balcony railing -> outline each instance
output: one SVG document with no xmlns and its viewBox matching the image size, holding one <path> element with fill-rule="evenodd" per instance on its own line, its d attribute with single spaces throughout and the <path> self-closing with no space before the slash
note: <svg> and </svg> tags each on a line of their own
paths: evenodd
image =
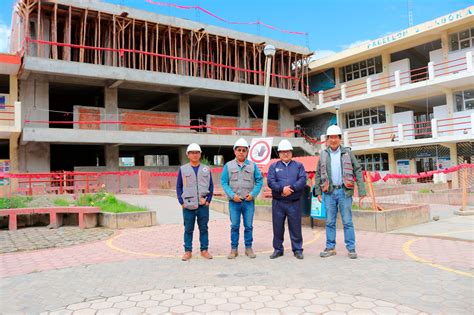
<svg viewBox="0 0 474 315">
<path fill-rule="evenodd" d="M 349 146 L 354 148 L 362 146 L 368 146 L 388 144 L 392 142 L 402 143 L 411 140 L 420 140 L 429 138 L 434 139 L 442 139 L 448 137 L 462 137 L 467 136 L 474 139 L 474 112 L 473 114 L 441 119 L 431 119 L 431 121 L 424 121 L 407 124 L 392 125 L 375 128 L 371 127 L 367 129 L 351 131 L 346 130 L 343 135 L 344 145 Z"/>
<path fill-rule="evenodd" d="M 8 105 L 0 104 L 0 131 L 15 132 L 20 132 L 21 128 L 21 103 L 16 101 L 14 105 Z"/>
<path fill-rule="evenodd" d="M 473 70 L 473 62 L 472 51 L 468 51 L 465 56 L 455 59 L 439 63 L 429 62 L 427 66 L 405 71 L 395 71 L 394 74 L 384 76 L 374 79 L 369 77 L 363 82 L 348 84 L 343 84 L 335 88 L 324 91 L 320 91 L 317 93 L 313 93 L 313 97 L 317 97 L 319 106 L 328 103 L 341 101 L 358 96 L 388 89 L 427 80 L 431 80 L 435 78 L 458 73 L 460 72 Z"/>
</svg>

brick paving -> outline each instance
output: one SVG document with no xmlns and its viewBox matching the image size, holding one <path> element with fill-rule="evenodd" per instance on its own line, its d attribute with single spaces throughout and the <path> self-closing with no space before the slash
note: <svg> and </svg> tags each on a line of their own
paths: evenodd
<svg viewBox="0 0 474 315">
<path fill-rule="evenodd" d="M 343 241 L 343 232 L 338 230 L 337 256 L 326 259 L 318 258 L 319 251 L 324 248 L 324 230 L 303 228 L 305 260 L 294 259 L 288 247 L 284 257 L 270 261 L 272 231 L 271 222 L 254 221 L 254 248 L 258 256 L 254 260 L 241 255 L 233 262 L 225 258 L 230 246 L 229 219 L 225 218 L 210 221 L 210 251 L 217 257 L 209 262 L 196 255 L 190 262 L 181 262 L 183 224 L 165 224 L 148 228 L 123 230 L 108 239 L 73 246 L 0 254 L 0 305 L 3 313 L 25 313 L 58 312 L 62 314 L 143 313 L 268 313 L 389 314 L 408 313 L 474 314 L 474 253 L 472 242 L 357 231 L 357 248 L 360 258 L 356 260 L 348 260 Z M 197 227 L 195 232 L 194 253 L 199 254 L 198 231 Z M 427 263 L 417 262 L 406 253 L 407 245 L 411 253 Z M 285 245 L 289 246 L 287 231 Z M 1 231 L 0 237 L 4 237 L 6 231 Z"/>
</svg>

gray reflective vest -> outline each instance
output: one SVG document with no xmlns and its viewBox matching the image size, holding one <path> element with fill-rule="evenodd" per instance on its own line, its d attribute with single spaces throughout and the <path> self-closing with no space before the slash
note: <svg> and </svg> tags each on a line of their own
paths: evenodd
<svg viewBox="0 0 474 315">
<path fill-rule="evenodd" d="M 197 177 L 191 165 L 189 163 L 180 167 L 183 183 L 183 191 L 182 196 L 184 203 L 185 209 L 196 210 L 199 206 L 199 197 L 207 197 L 210 191 L 209 192 L 210 179 L 211 175 L 209 167 L 204 165 L 200 165 L 198 170 Z"/>
<path fill-rule="evenodd" d="M 228 162 L 227 166 L 229 181 L 229 185 L 233 192 L 239 196 L 239 197 L 244 198 L 253 190 L 255 183 L 254 173 L 255 169 L 255 163 L 249 160 L 249 164 L 246 164 L 241 168 L 238 164 L 236 159 L 233 160 Z"/>
<path fill-rule="evenodd" d="M 342 177 L 344 185 L 347 189 L 354 189 L 354 172 L 350 154 L 350 150 L 345 148 L 343 149 L 341 146 L 341 155 L 342 173 Z M 329 184 L 327 168 L 327 163 L 330 158 L 330 154 L 327 150 L 322 150 L 320 157 L 320 167 L 321 181 L 320 185 L 323 192 L 329 192 Z"/>
</svg>

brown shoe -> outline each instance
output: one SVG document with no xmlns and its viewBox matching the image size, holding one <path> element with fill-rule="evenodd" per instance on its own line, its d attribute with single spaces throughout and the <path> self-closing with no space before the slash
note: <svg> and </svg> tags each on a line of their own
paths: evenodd
<svg viewBox="0 0 474 315">
<path fill-rule="evenodd" d="M 245 251 L 245 255 L 249 257 L 250 258 L 256 258 L 256 254 L 253 252 L 252 248 L 246 248 Z"/>
<path fill-rule="evenodd" d="M 192 252 L 190 251 L 186 251 L 182 257 L 182 261 L 186 261 L 190 260 L 192 256 Z"/>
<path fill-rule="evenodd" d="M 231 251 L 227 258 L 230 259 L 235 259 L 238 255 L 238 250 L 236 249 L 231 249 Z"/>
<path fill-rule="evenodd" d="M 213 259 L 213 256 L 206 250 L 202 250 L 201 252 L 201 256 L 206 259 Z"/>
</svg>

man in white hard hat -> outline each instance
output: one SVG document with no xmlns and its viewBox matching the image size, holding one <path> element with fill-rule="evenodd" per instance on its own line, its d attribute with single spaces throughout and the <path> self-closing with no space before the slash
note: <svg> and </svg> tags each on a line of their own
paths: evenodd
<svg viewBox="0 0 474 315">
<path fill-rule="evenodd" d="M 183 209 L 184 233 L 184 248 L 185 252 L 182 258 L 183 261 L 188 261 L 192 256 L 192 252 L 193 234 L 196 220 L 198 225 L 200 234 L 200 244 L 201 256 L 206 259 L 213 259 L 212 255 L 208 251 L 208 235 L 209 207 L 213 194 L 213 185 L 211 173 L 209 167 L 200 163 L 201 157 L 201 149 L 199 145 L 195 143 L 191 143 L 187 148 L 186 153 L 190 162 L 180 167 L 178 175 L 176 189 L 178 200 Z"/>
<path fill-rule="evenodd" d="M 223 188 L 229 200 L 229 211 L 231 223 L 231 251 L 227 259 L 235 259 L 238 255 L 239 236 L 241 217 L 243 218 L 244 230 L 245 255 L 251 258 L 255 258 L 256 256 L 252 248 L 253 240 L 253 220 L 255 208 L 254 201 L 260 191 L 263 184 L 263 176 L 255 163 L 251 161 L 247 160 L 249 146 L 247 142 L 244 138 L 240 138 L 235 143 L 233 149 L 234 149 L 235 159 L 226 163 L 222 171 L 221 182 Z"/>
<path fill-rule="evenodd" d="M 314 194 L 322 202 L 322 193 L 324 193 L 324 199 L 327 214 L 326 223 L 326 247 L 324 251 L 320 253 L 320 257 L 329 257 L 336 254 L 336 220 L 338 209 L 340 212 L 344 230 L 344 236 L 346 248 L 351 259 L 357 258 L 355 236 L 354 228 L 352 220 L 352 197 L 354 193 L 354 176 L 358 187 L 359 197 L 366 196 L 365 186 L 362 177 L 361 167 L 350 149 L 341 145 L 342 131 L 338 126 L 332 125 L 327 130 L 327 148 L 321 152 L 320 157 L 316 171 Z"/>
<path fill-rule="evenodd" d="M 302 236 L 301 217 L 300 198 L 306 185 L 307 176 L 303 164 L 299 162 L 292 160 L 293 147 L 289 141 L 285 139 L 278 144 L 278 152 L 280 160 L 272 164 L 269 169 L 267 176 L 268 185 L 272 191 L 272 213 L 273 235 L 273 243 L 274 251 L 269 259 L 274 259 L 284 255 L 284 250 L 283 243 L 284 239 L 285 220 L 287 217 L 292 250 L 296 259 L 304 259 L 302 246 L 303 242 Z"/>
</svg>

